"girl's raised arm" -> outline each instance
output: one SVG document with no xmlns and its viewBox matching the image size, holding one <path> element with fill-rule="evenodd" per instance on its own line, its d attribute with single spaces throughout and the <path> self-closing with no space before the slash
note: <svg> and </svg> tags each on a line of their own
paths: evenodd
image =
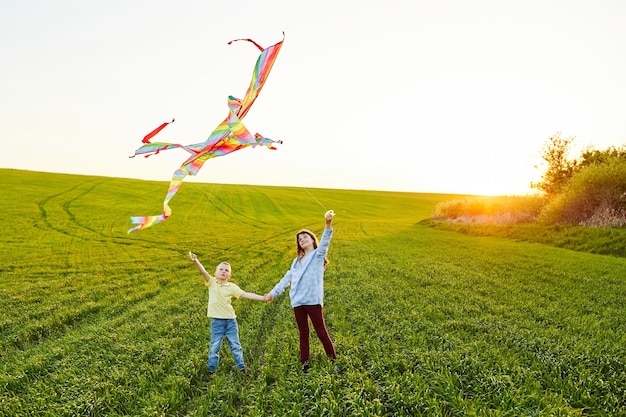
<svg viewBox="0 0 626 417">
<path fill-rule="evenodd" d="M 332 221 L 333 217 L 335 214 L 333 210 L 328 210 L 324 215 L 326 223 L 325 222 L 325 227 L 326 229 L 330 229 L 332 226 Z"/>
</svg>

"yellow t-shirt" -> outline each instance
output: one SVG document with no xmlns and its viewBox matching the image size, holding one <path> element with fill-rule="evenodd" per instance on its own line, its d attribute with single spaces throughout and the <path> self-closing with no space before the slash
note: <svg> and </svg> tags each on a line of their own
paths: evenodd
<svg viewBox="0 0 626 417">
<path fill-rule="evenodd" d="M 211 276 L 210 280 L 204 283 L 208 286 L 208 292 L 209 294 L 207 316 L 213 318 L 227 319 L 236 318 L 236 315 L 234 309 L 231 304 L 231 297 L 240 298 L 244 291 L 234 283 L 227 282 L 224 284 L 220 284 L 215 277 Z"/>
</svg>

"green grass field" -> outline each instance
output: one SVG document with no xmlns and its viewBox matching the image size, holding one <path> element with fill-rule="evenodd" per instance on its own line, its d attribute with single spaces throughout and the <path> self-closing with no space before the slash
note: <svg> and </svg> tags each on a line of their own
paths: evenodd
<svg viewBox="0 0 626 417">
<path fill-rule="evenodd" d="M 273 416 L 603 416 L 626 415 L 626 258 L 568 250 L 547 245 L 468 235 L 424 225 L 438 202 L 457 197 L 449 195 L 185 183 L 172 201 L 173 217 L 161 224 L 128 236 L 129 216 L 159 214 L 168 183 L 7 170 L 1 170 L 5 192 L 0 235 L 0 416 L 195 416 L 218 415 Z M 295 232 L 303 226 L 321 234 L 325 207 L 336 211 L 326 279 L 325 316 L 344 373 L 334 374 L 315 335 L 312 339 L 312 370 L 304 376 L 299 369 L 297 330 L 287 294 L 268 304 L 243 299 L 234 301 L 249 373 L 239 375 L 227 347 L 223 348 L 218 373 L 210 376 L 206 370 L 209 336 L 206 287 L 186 253 L 194 250 L 210 272 L 224 259 L 233 266 L 233 281 L 247 291 L 265 294 L 282 277 L 295 253 Z"/>
</svg>

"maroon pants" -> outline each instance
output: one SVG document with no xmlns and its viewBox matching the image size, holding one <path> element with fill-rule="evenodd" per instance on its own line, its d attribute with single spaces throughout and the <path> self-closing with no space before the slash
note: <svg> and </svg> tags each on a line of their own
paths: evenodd
<svg viewBox="0 0 626 417">
<path fill-rule="evenodd" d="M 336 360 L 336 354 L 334 346 L 326 328 L 321 305 L 307 305 L 294 308 L 295 317 L 299 332 L 300 356 L 301 363 L 305 363 L 309 360 L 310 352 L 310 334 L 308 321 L 309 317 L 319 339 L 322 343 L 326 354 L 332 360 Z"/>
</svg>

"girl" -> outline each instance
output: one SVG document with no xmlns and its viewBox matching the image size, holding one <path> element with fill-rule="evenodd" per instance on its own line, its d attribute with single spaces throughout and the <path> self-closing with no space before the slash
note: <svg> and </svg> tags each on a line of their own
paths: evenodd
<svg viewBox="0 0 626 417">
<path fill-rule="evenodd" d="M 299 332 L 300 359 L 303 372 L 307 372 L 309 368 L 310 347 L 309 342 L 309 318 L 319 339 L 322 343 L 327 356 L 334 362 L 337 357 L 333 343 L 326 328 L 323 313 L 324 279 L 325 268 L 328 263 L 327 255 L 332 234 L 332 220 L 335 212 L 330 210 L 325 213 L 325 227 L 320 243 L 316 237 L 311 231 L 304 229 L 296 233 L 297 256 L 293 261 L 289 270 L 280 281 L 265 297 L 269 302 L 279 295 L 289 286 L 291 287 L 289 292 L 290 298 Z M 340 371 L 335 365 L 335 373 Z"/>
</svg>

